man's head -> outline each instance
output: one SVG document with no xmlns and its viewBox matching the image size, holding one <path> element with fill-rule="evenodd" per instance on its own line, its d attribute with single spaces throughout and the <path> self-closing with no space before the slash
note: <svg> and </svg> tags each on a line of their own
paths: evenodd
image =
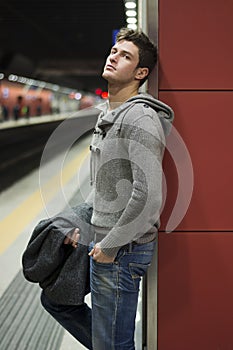
<svg viewBox="0 0 233 350">
<path fill-rule="evenodd" d="M 116 37 L 116 42 L 118 42 L 123 41 L 123 40 L 132 42 L 138 48 L 139 52 L 139 58 L 138 67 L 144 68 L 148 68 L 148 74 L 144 79 L 140 81 L 140 86 L 146 81 L 149 75 L 153 69 L 157 61 L 157 49 L 156 47 L 148 37 L 141 31 L 137 31 L 127 28 L 122 28 L 118 33 Z"/>
</svg>

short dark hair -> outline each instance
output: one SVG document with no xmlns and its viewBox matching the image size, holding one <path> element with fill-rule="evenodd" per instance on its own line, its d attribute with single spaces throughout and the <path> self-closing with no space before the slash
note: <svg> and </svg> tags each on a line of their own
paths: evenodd
<svg viewBox="0 0 233 350">
<path fill-rule="evenodd" d="M 144 79 L 140 81 L 140 86 L 145 82 L 150 74 L 154 67 L 157 62 L 157 48 L 155 44 L 141 31 L 139 30 L 135 30 L 127 28 L 121 28 L 117 34 L 116 38 L 116 42 L 123 40 L 134 42 L 132 43 L 137 46 L 139 50 L 139 62 L 137 68 L 140 67 L 146 67 L 150 70 L 148 74 Z"/>
</svg>

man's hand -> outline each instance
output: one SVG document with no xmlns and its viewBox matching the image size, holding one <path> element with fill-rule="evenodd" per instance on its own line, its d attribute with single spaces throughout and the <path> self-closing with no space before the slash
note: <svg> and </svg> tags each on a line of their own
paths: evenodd
<svg viewBox="0 0 233 350">
<path fill-rule="evenodd" d="M 113 258 L 108 256 L 103 253 L 98 243 L 96 244 L 95 244 L 94 248 L 90 251 L 89 256 L 93 256 L 93 258 L 96 262 L 103 263 L 110 263 L 114 261 L 114 256 Z"/>
<path fill-rule="evenodd" d="M 72 232 L 71 232 L 66 236 L 64 240 L 64 244 L 69 244 L 73 246 L 75 248 L 77 248 L 78 244 L 79 236 L 80 238 L 79 229 L 77 228 Z"/>
</svg>

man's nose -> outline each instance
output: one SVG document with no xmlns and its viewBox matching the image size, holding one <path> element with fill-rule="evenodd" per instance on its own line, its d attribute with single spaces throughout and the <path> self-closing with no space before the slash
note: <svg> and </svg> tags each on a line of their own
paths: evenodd
<svg viewBox="0 0 233 350">
<path fill-rule="evenodd" d="M 117 53 L 114 53 L 110 55 L 110 61 L 112 62 L 116 62 L 117 60 L 117 56 L 118 58 Z"/>
</svg>

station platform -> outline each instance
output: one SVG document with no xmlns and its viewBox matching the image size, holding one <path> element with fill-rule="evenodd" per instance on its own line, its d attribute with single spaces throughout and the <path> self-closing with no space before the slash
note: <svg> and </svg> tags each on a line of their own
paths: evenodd
<svg viewBox="0 0 233 350">
<path fill-rule="evenodd" d="M 6 190 L 0 193 L 0 217 L 1 221 L 0 226 L 1 237 L 0 248 L 0 263 L 1 267 L 0 290 L 0 327 L 1 331 L 0 344 L 0 350 L 81 350 L 85 348 L 80 344 L 53 319 L 43 308 L 40 303 L 40 286 L 26 281 L 22 273 L 22 256 L 35 225 L 41 220 L 54 215 L 61 211 L 68 205 L 76 205 L 84 200 L 90 189 L 89 184 L 89 150 L 90 136 L 87 136 L 72 147 L 68 153 L 60 154 L 45 164 L 41 164 L 40 168 L 33 171 Z M 136 349 L 141 350 L 141 335 L 142 331 L 141 302 L 140 297 L 136 328 Z M 90 294 L 85 300 L 90 305 Z M 62 169 L 57 165 L 62 163 Z"/>
<path fill-rule="evenodd" d="M 11 119 L 6 121 L 1 121 L 0 124 L 0 130 L 8 129 L 11 128 L 15 128 L 24 126 L 28 126 L 45 123 L 55 122 L 64 120 L 68 118 L 76 118 L 80 116 L 82 117 L 86 113 L 88 116 L 94 109 L 95 108 L 91 108 L 86 110 L 82 110 L 80 114 L 79 111 L 69 112 L 65 112 L 53 114 L 44 115 L 40 116 L 35 116 L 27 118 L 23 117 L 18 119 L 18 120 Z"/>
</svg>

